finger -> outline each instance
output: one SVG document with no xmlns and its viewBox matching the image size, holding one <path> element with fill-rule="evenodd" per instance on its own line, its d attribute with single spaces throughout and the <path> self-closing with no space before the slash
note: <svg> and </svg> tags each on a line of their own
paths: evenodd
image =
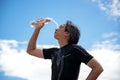
<svg viewBox="0 0 120 80">
<path fill-rule="evenodd" d="M 45 19 L 41 18 L 36 21 L 38 22 L 45 23 L 47 21 Z"/>
<path fill-rule="evenodd" d="M 38 18 L 37 21 L 43 21 L 45 19 L 41 18 Z"/>
<path fill-rule="evenodd" d="M 46 19 L 46 22 L 50 22 L 51 20 L 50 19 Z"/>
</svg>

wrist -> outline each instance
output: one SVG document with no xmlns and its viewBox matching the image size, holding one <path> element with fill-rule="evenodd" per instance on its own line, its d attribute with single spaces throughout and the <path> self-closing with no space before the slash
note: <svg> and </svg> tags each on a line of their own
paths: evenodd
<svg viewBox="0 0 120 80">
<path fill-rule="evenodd" d="M 43 28 L 43 24 L 42 26 L 36 26 L 35 29 L 42 29 Z"/>
</svg>

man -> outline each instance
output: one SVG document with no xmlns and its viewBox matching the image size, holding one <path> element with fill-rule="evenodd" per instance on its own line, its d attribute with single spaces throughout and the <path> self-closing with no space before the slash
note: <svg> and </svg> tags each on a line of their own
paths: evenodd
<svg viewBox="0 0 120 80">
<path fill-rule="evenodd" d="M 41 18 L 42 19 L 38 19 L 37 22 L 39 22 L 39 24 L 33 23 L 32 24 L 36 26 L 35 29 L 35 30 L 30 40 L 28 45 L 27 52 L 31 55 L 41 58 L 47 59 L 51 59 L 52 63 L 52 76 L 51 80 L 78 80 L 79 70 L 81 63 L 84 63 L 91 68 L 91 71 L 87 77 L 86 80 L 96 80 L 103 70 L 103 69 L 99 62 L 91 55 L 84 49 L 80 46 L 77 45 L 79 39 L 80 33 L 78 29 L 72 22 L 68 21 L 65 24 L 61 25 L 60 26 L 60 27 L 56 29 L 54 35 L 55 39 L 57 39 L 59 44 L 60 48 L 52 48 L 46 49 L 36 48 L 36 43 L 38 36 L 38 35 L 40 31 L 43 27 L 46 22 L 50 22 L 51 21 Z"/>
</svg>

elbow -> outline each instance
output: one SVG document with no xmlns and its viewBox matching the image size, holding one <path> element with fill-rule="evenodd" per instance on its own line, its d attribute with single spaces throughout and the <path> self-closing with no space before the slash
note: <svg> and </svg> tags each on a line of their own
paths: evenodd
<svg viewBox="0 0 120 80">
<path fill-rule="evenodd" d="M 102 66 L 100 65 L 95 67 L 93 68 L 92 68 L 96 73 L 100 75 L 104 70 Z"/>
<path fill-rule="evenodd" d="M 31 50 L 27 49 L 26 52 L 29 54 L 31 54 Z"/>
<path fill-rule="evenodd" d="M 27 48 L 26 52 L 31 55 L 33 55 L 35 50 L 35 48 Z"/>
<path fill-rule="evenodd" d="M 102 66 L 103 65 L 99 65 L 99 67 L 98 67 L 100 72 L 102 73 L 104 70 Z"/>
<path fill-rule="evenodd" d="M 26 50 L 27 53 L 29 53 L 29 50 Z"/>
<path fill-rule="evenodd" d="M 100 66 L 95 69 L 97 70 L 100 75 L 104 70 L 102 66 Z"/>
<path fill-rule="evenodd" d="M 30 52 L 27 48 L 26 52 L 29 54 L 30 54 Z"/>
<path fill-rule="evenodd" d="M 102 66 L 101 66 L 99 70 L 101 74 L 104 70 Z"/>
</svg>

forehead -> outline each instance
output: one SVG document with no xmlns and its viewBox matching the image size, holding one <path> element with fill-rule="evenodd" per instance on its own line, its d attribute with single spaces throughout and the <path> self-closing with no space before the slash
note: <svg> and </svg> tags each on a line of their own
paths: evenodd
<svg viewBox="0 0 120 80">
<path fill-rule="evenodd" d="M 58 27 L 60 28 L 65 28 L 66 26 L 66 24 L 63 24 Z"/>
</svg>

